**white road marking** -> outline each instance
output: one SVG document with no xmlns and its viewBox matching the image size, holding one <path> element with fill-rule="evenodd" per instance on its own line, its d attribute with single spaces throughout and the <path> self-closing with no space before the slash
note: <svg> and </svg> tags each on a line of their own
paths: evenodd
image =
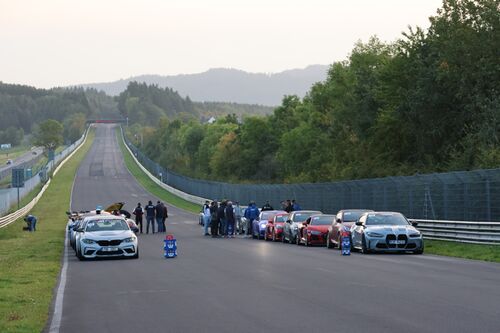
<svg viewBox="0 0 500 333">
<path fill-rule="evenodd" d="M 67 277 L 68 257 L 68 252 L 69 250 L 67 246 L 68 239 L 67 238 L 67 229 L 65 233 L 66 234 L 65 239 L 64 252 L 63 265 L 60 278 L 59 284 L 56 295 L 56 299 L 51 323 L 49 331 L 51 333 L 55 333 L 59 332 L 60 327 L 61 323 L 63 306 L 64 293 L 66 282 Z"/>
</svg>

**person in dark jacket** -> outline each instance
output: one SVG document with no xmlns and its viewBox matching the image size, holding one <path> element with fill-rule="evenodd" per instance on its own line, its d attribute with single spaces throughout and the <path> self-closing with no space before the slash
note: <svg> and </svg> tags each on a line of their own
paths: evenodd
<svg viewBox="0 0 500 333">
<path fill-rule="evenodd" d="M 164 210 L 162 205 L 160 201 L 157 201 L 157 203 L 155 207 L 155 215 L 156 221 L 158 228 L 158 230 L 157 230 L 159 233 L 164 232 L 162 225 Z"/>
<path fill-rule="evenodd" d="M 286 201 L 284 210 L 288 213 L 289 213 L 293 210 L 291 201 L 288 198 Z"/>
<path fill-rule="evenodd" d="M 253 232 L 252 230 L 253 226 L 253 220 L 255 220 L 259 215 L 259 210 L 256 205 L 254 201 L 251 201 L 249 205 L 245 211 L 245 217 L 247 220 L 247 236 L 251 236 Z"/>
<path fill-rule="evenodd" d="M 266 201 L 266 202 L 262 208 L 261 207 L 261 211 L 267 211 L 274 210 L 274 208 L 270 205 L 269 201 Z"/>
<path fill-rule="evenodd" d="M 144 212 L 140 202 L 138 203 L 136 208 L 134 209 L 133 213 L 135 216 L 135 221 L 137 225 L 139 228 L 141 235 L 143 232 L 143 218 Z"/>
<path fill-rule="evenodd" d="M 219 222 L 218 215 L 218 206 L 216 201 L 212 201 L 211 205 L 210 205 L 211 225 L 211 234 L 213 238 L 218 237 L 218 226 Z"/>
<path fill-rule="evenodd" d="M 221 236 L 227 236 L 227 233 L 225 212 L 227 201 L 225 201 L 225 200 L 221 202 L 219 208 L 218 208 L 219 228 L 220 228 L 219 232 Z"/>
<path fill-rule="evenodd" d="M 167 217 L 168 219 L 168 211 L 167 206 L 163 203 L 161 203 L 163 209 L 162 216 L 162 228 L 163 232 L 166 232 L 166 228 L 165 223 Z"/>
<path fill-rule="evenodd" d="M 153 235 L 155 232 L 155 221 L 154 223 L 155 217 L 155 207 L 152 203 L 152 201 L 149 201 L 147 206 L 145 207 L 146 215 L 147 226 L 146 227 L 146 232 L 148 235 L 150 225 L 151 225 Z"/>
<path fill-rule="evenodd" d="M 234 209 L 231 201 L 229 201 L 226 207 L 225 212 L 226 223 L 227 225 L 226 235 L 231 238 L 234 238 L 235 224 L 235 218 Z"/>
<path fill-rule="evenodd" d="M 292 200 L 291 203 L 292 207 L 292 211 L 300 211 L 301 209 L 300 205 L 294 200 Z"/>
</svg>

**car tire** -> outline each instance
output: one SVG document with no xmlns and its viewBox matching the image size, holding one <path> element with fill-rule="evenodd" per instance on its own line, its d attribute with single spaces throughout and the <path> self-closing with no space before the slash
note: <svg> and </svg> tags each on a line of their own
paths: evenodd
<svg viewBox="0 0 500 333">
<path fill-rule="evenodd" d="M 362 245 L 361 252 L 364 254 L 368 254 L 370 253 L 370 249 L 369 251 L 366 245 L 366 240 L 364 235 L 363 234 L 362 241 Z"/>
<path fill-rule="evenodd" d="M 297 234 L 295 238 L 295 241 L 296 245 L 300 246 L 301 245 L 301 241 L 299 235 Z"/>
<path fill-rule="evenodd" d="M 139 249 L 138 247 L 136 253 L 132 258 L 134 259 L 138 259 L 139 257 Z"/>
<path fill-rule="evenodd" d="M 267 232 L 266 232 L 264 236 L 264 240 L 267 241 L 269 241 L 269 236 Z"/>
<path fill-rule="evenodd" d="M 338 247 L 337 245 L 338 249 L 338 250 L 342 251 L 342 241 L 340 235 L 337 241 Z"/>
<path fill-rule="evenodd" d="M 83 256 L 79 250 L 78 249 L 76 255 L 79 260 L 81 261 L 85 261 L 86 258 Z"/>
<path fill-rule="evenodd" d="M 420 255 L 424 253 L 424 246 L 422 243 L 422 248 L 418 250 L 416 250 L 412 253 Z"/>
<path fill-rule="evenodd" d="M 308 237 L 306 235 L 304 243 L 304 245 L 307 247 L 311 246 L 310 245 L 308 241 Z"/>
<path fill-rule="evenodd" d="M 330 239 L 330 234 L 328 234 L 327 237 L 326 241 L 326 245 L 327 249 L 332 249 L 334 247 Z"/>
<path fill-rule="evenodd" d="M 282 236 L 282 240 L 281 238 L 282 243 L 286 243 L 285 232 L 283 230 Z"/>
<path fill-rule="evenodd" d="M 275 242 L 277 241 L 275 232 L 273 229 L 272 236 L 272 241 Z"/>
</svg>

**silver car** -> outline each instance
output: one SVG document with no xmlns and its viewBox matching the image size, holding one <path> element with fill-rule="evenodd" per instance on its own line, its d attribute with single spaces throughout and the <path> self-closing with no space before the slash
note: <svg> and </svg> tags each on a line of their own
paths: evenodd
<svg viewBox="0 0 500 333">
<path fill-rule="evenodd" d="M 301 211 L 294 211 L 290 213 L 285 224 L 284 224 L 282 240 L 283 243 L 287 242 L 290 243 L 296 243 L 299 225 L 312 215 L 315 214 L 323 214 L 319 211 L 299 210 Z"/>
<path fill-rule="evenodd" d="M 352 245 L 354 249 L 360 249 L 363 253 L 376 252 L 402 252 L 411 251 L 417 254 L 422 254 L 424 250 L 424 242 L 421 232 L 415 228 L 416 223 L 410 223 L 401 213 L 393 212 L 369 212 L 362 215 L 356 223 L 351 228 Z"/>
<path fill-rule="evenodd" d="M 97 215 L 86 217 L 77 230 L 76 245 L 76 255 L 81 260 L 103 257 L 124 257 L 139 258 L 138 240 L 136 236 L 129 226 L 126 220 L 122 216 L 106 215 Z"/>
</svg>

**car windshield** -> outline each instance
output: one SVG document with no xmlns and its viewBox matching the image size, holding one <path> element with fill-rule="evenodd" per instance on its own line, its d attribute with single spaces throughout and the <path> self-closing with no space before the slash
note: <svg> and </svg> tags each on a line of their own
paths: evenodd
<svg viewBox="0 0 500 333">
<path fill-rule="evenodd" d="M 399 225 L 404 226 L 408 225 L 408 223 L 406 219 L 400 214 L 368 214 L 367 221 L 366 219 L 366 224 L 367 226 L 374 225 Z"/>
<path fill-rule="evenodd" d="M 322 216 L 317 216 L 312 218 L 310 224 L 313 225 L 329 225 L 332 223 L 334 216 L 332 215 L 324 215 Z"/>
<path fill-rule="evenodd" d="M 316 213 L 316 212 L 303 212 L 299 213 L 295 213 L 293 217 L 293 222 L 303 222 L 312 215 Z"/>
<path fill-rule="evenodd" d="M 262 213 L 261 216 L 261 220 L 267 220 L 273 216 L 275 214 L 269 213 Z"/>
<path fill-rule="evenodd" d="M 129 228 L 128 224 L 124 221 L 120 219 L 105 219 L 101 220 L 92 220 L 87 223 L 85 232 L 109 231 L 129 230 Z"/>
<path fill-rule="evenodd" d="M 344 211 L 343 214 L 343 221 L 346 222 L 354 222 L 358 220 L 361 216 L 362 214 L 366 212 L 367 211 Z"/>
<path fill-rule="evenodd" d="M 275 220 L 277 221 L 275 222 L 286 222 L 287 218 L 287 215 L 279 215 L 281 216 L 276 216 Z"/>
</svg>

